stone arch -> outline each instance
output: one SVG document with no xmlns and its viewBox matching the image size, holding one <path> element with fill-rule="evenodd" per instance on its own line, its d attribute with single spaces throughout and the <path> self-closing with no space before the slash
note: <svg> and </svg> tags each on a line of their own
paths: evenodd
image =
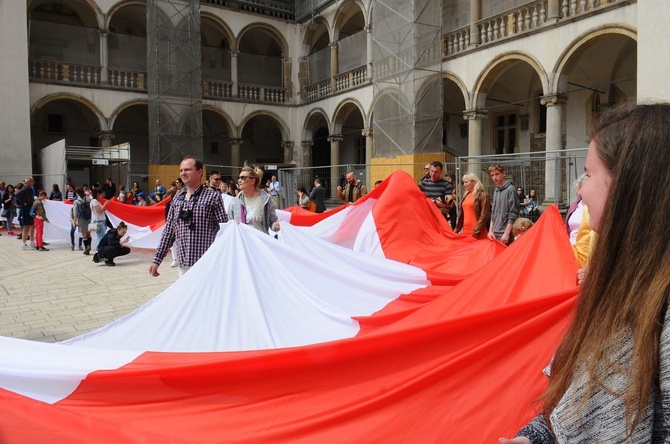
<svg viewBox="0 0 670 444">
<path fill-rule="evenodd" d="M 442 73 L 443 80 L 448 80 L 454 83 L 458 88 L 461 92 L 466 105 L 470 103 L 470 94 L 465 84 L 461 78 L 455 74 L 447 71 Z"/>
<path fill-rule="evenodd" d="M 237 48 L 237 39 L 230 27 L 222 18 L 214 14 L 204 11 L 206 12 L 201 12 L 201 19 L 206 18 L 207 20 L 211 20 L 214 24 L 218 26 L 228 40 L 231 48 Z"/>
<path fill-rule="evenodd" d="M 314 108 L 309 112 L 304 121 L 303 128 L 303 136 L 301 141 L 302 157 L 304 166 L 327 165 L 330 163 L 330 145 L 326 138 L 330 135 L 331 122 L 327 113 L 323 108 Z M 302 142 L 306 142 L 305 146 Z"/>
<path fill-rule="evenodd" d="M 81 96 L 75 94 L 63 92 L 59 92 L 45 96 L 32 105 L 30 111 L 31 116 L 49 103 L 59 100 L 70 100 L 82 104 L 91 111 L 92 111 L 97 118 L 101 131 L 108 131 L 109 129 L 108 122 L 101 110 L 91 101 Z"/>
<path fill-rule="evenodd" d="M 290 131 L 288 126 L 284 120 L 277 114 L 273 112 L 266 110 L 258 110 L 244 117 L 238 128 L 238 134 L 241 134 L 244 127 L 252 118 L 259 116 L 266 116 L 276 121 L 277 124 L 281 131 L 282 136 L 283 140 L 290 140 Z"/>
<path fill-rule="evenodd" d="M 210 111 L 217 114 L 225 121 L 228 126 L 230 133 L 231 138 L 237 138 L 239 133 L 238 132 L 238 127 L 235 125 L 233 120 L 230 115 L 220 108 L 211 105 L 203 104 L 202 107 L 202 111 Z"/>
<path fill-rule="evenodd" d="M 203 80 L 226 81 L 231 82 L 233 77 L 232 68 L 233 64 L 232 59 L 232 51 L 236 46 L 236 41 L 234 35 L 226 23 L 221 19 L 213 14 L 203 12 L 201 16 L 200 43 L 201 45 L 201 73 Z"/>
<path fill-rule="evenodd" d="M 142 7 L 142 8 L 146 9 L 146 1 L 138 0 L 122 0 L 112 6 L 107 13 L 105 17 L 104 29 L 108 29 L 111 21 L 116 14 L 121 10 L 127 7 L 132 6 Z M 145 16 L 145 22 L 146 20 L 146 14 Z"/>
<path fill-rule="evenodd" d="M 65 4 L 76 12 L 84 27 L 85 26 L 103 28 L 105 25 L 105 17 L 100 8 L 94 0 L 60 0 L 60 2 L 54 2 L 50 0 L 29 0 L 27 5 L 28 17 L 31 18 L 31 15 L 35 9 L 42 5 L 49 4 Z M 87 12 L 89 12 L 93 14 L 92 18 Z"/>
<path fill-rule="evenodd" d="M 283 164 L 288 160 L 286 157 L 287 153 L 284 148 L 283 142 L 290 141 L 290 133 L 286 124 L 277 114 L 263 110 L 252 113 L 244 118 L 239 127 L 240 140 L 242 140 L 240 160 L 252 162 L 258 164 Z"/>
<path fill-rule="evenodd" d="M 335 41 L 339 40 L 339 35 L 340 31 L 347 23 L 353 17 L 360 13 L 363 19 L 362 28 L 363 30 L 369 22 L 366 15 L 366 10 L 363 4 L 360 0 L 345 0 L 337 9 L 333 21 L 332 35 L 331 40 Z"/>
<path fill-rule="evenodd" d="M 363 122 L 367 122 L 366 114 L 363 107 L 357 99 L 351 98 L 346 98 L 338 104 L 334 112 L 331 126 L 331 130 L 333 133 L 337 133 L 341 130 L 341 126 L 343 122 L 347 119 L 353 110 L 355 110 L 350 107 L 352 106 L 360 112 Z"/>
<path fill-rule="evenodd" d="M 127 101 L 126 101 L 119 105 L 112 113 L 108 120 L 108 126 L 110 129 L 114 128 L 115 121 L 122 112 L 128 108 L 138 105 L 143 105 L 148 106 L 148 99 L 132 99 Z"/>
<path fill-rule="evenodd" d="M 147 99 L 133 99 L 120 104 L 113 112 L 109 120 L 109 127 L 114 136 L 114 144 L 126 142 L 130 143 L 132 181 L 145 182 L 148 171 L 150 145 L 149 138 L 149 107 Z"/>
<path fill-rule="evenodd" d="M 551 91 L 560 91 L 564 90 L 566 77 L 572 69 L 582 53 L 605 38 L 615 35 L 621 35 L 637 42 L 637 31 L 635 28 L 621 24 L 609 25 L 590 30 L 577 37 L 566 48 L 559 57 L 554 69 L 555 77 L 551 85 Z"/>
<path fill-rule="evenodd" d="M 318 129 L 317 125 L 322 118 L 326 123 L 326 128 L 329 129 L 331 128 L 331 123 L 329 118 L 326 112 L 322 108 L 318 107 L 312 109 L 305 118 L 303 126 L 303 140 L 307 140 L 311 138 L 312 134 L 311 134 L 314 130 Z"/>
<path fill-rule="evenodd" d="M 326 18 L 320 16 L 314 18 L 307 26 L 303 38 L 304 53 L 307 54 L 311 53 L 314 46 L 319 42 L 319 46 L 323 45 L 324 47 L 332 41 L 332 28 Z M 328 40 L 328 42 L 323 42 L 323 34 Z M 320 31 L 325 28 L 325 33 Z M 317 49 L 324 49 L 320 47 Z"/>
<path fill-rule="evenodd" d="M 207 165 L 215 165 L 219 166 L 230 165 L 235 161 L 231 141 L 237 138 L 237 129 L 229 115 L 221 109 L 215 106 L 207 105 L 203 105 L 202 110 L 203 155 L 202 160 Z M 229 174 L 228 170 L 225 174 Z"/>
<path fill-rule="evenodd" d="M 235 49 L 239 51 L 241 42 L 244 40 L 244 36 L 249 32 L 259 30 L 270 36 L 278 42 L 282 50 L 282 56 L 286 59 L 290 58 L 289 51 L 289 47 L 288 43 L 281 32 L 278 31 L 275 27 L 268 24 L 260 23 L 253 23 L 244 27 L 237 36 Z"/>
<path fill-rule="evenodd" d="M 546 71 L 538 60 L 528 53 L 517 51 L 511 51 L 502 54 L 490 62 L 482 71 L 475 82 L 472 95 L 469 102 L 471 108 L 485 108 L 485 104 L 486 96 L 490 88 L 496 81 L 498 77 L 513 65 L 520 62 L 525 63 L 531 67 L 539 77 L 544 92 L 547 93 L 549 87 L 548 78 Z"/>
<path fill-rule="evenodd" d="M 452 73 L 447 72 L 442 74 L 443 90 L 443 100 L 442 141 L 449 151 L 464 155 L 468 155 L 468 141 L 466 136 L 468 124 L 465 119 L 463 114 L 467 107 L 470 100 L 470 96 L 464 83 L 458 76 Z"/>
<path fill-rule="evenodd" d="M 340 163 L 355 164 L 365 164 L 370 159 L 366 159 L 366 143 L 362 133 L 366 126 L 366 117 L 364 109 L 356 99 L 350 98 L 346 98 L 337 106 L 333 115 L 332 129 L 331 134 L 343 136 L 339 144 L 339 153 L 336 155 Z"/>
</svg>

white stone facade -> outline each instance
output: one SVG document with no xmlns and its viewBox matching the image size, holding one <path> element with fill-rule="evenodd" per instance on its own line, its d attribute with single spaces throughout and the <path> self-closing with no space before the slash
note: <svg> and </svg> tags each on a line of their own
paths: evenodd
<svg viewBox="0 0 670 444">
<path fill-rule="evenodd" d="M 670 11 L 661 0 L 535 0 L 529 1 L 443 0 L 443 82 L 444 142 L 446 149 L 461 156 L 514 153 L 587 146 L 587 126 L 594 113 L 626 100 L 670 100 L 670 61 L 662 52 L 670 35 L 666 25 Z M 201 30 L 203 45 L 203 143 L 205 164 L 214 167 L 236 167 L 246 160 L 252 163 L 301 166 L 369 163 L 374 104 L 370 48 L 372 37 L 371 10 L 375 1 L 333 1 L 304 23 L 231 9 L 216 1 L 201 0 Z M 105 0 L 62 0 L 48 1 L 0 2 L 0 97 L 2 146 L 0 150 L 0 179 L 37 172 L 36 152 L 62 137 L 71 145 L 107 145 L 130 141 L 133 172 L 136 178 L 146 176 L 148 167 L 146 60 L 142 60 L 142 43 L 147 30 L 145 2 Z"/>
</svg>

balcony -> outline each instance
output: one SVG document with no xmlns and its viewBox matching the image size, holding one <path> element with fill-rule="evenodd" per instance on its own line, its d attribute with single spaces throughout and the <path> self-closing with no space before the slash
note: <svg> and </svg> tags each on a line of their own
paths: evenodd
<svg viewBox="0 0 670 444">
<path fill-rule="evenodd" d="M 520 35 L 524 35 L 551 24 L 564 22 L 568 23 L 574 20 L 601 12 L 605 10 L 626 5 L 636 0 L 537 0 L 494 16 L 475 22 L 476 36 L 471 35 L 472 28 L 470 25 L 447 32 L 443 39 L 443 57 L 454 56 L 479 46 L 492 45 Z M 558 5 L 558 16 L 550 17 L 550 4 Z"/>
</svg>

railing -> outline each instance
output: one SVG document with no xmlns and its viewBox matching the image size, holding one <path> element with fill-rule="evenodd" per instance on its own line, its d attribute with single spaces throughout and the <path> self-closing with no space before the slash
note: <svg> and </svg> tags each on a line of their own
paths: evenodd
<svg viewBox="0 0 670 444">
<path fill-rule="evenodd" d="M 312 100 L 329 95 L 331 92 L 331 81 L 332 80 L 328 79 L 312 85 L 310 85 L 306 88 L 306 92 L 305 96 L 306 100 Z"/>
<path fill-rule="evenodd" d="M 233 83 L 229 81 L 207 80 L 203 80 L 203 91 L 202 93 L 203 97 L 213 98 L 217 99 L 230 98 L 232 97 Z"/>
<path fill-rule="evenodd" d="M 526 32 L 542 25 L 546 22 L 548 1 L 546 0 L 541 0 L 523 6 L 493 17 L 477 22 L 477 26 L 482 44 L 491 42 L 517 34 Z"/>
<path fill-rule="evenodd" d="M 525 33 L 550 23 L 570 20 L 577 16 L 594 13 L 601 8 L 619 3 L 628 2 L 632 0 L 559 0 L 560 10 L 557 17 L 549 18 L 548 13 L 550 0 L 537 0 L 506 12 L 475 22 L 479 39 L 478 45 L 485 45 L 500 41 L 513 36 Z M 474 39 L 470 34 L 470 26 L 465 26 L 447 33 L 443 37 L 443 56 L 453 55 L 471 48 L 471 44 Z"/>
<path fill-rule="evenodd" d="M 285 92 L 284 88 L 244 84 L 238 84 L 238 95 L 239 99 L 256 102 L 285 103 Z"/>
<path fill-rule="evenodd" d="M 129 70 L 118 68 L 108 68 L 108 77 L 110 85 L 121 88 L 133 89 L 146 90 L 146 72 Z"/>
<path fill-rule="evenodd" d="M 367 69 L 366 65 L 361 67 L 357 68 L 341 74 L 339 74 L 335 77 L 336 83 L 336 92 L 342 91 L 362 85 L 366 82 L 367 73 Z"/>
<path fill-rule="evenodd" d="M 567 18 L 587 12 L 612 3 L 620 2 L 620 0 L 579 0 L 581 1 L 573 0 L 562 0 L 561 5 L 561 10 L 562 18 Z"/>
<path fill-rule="evenodd" d="M 468 48 L 470 44 L 470 27 L 468 26 L 456 30 L 449 33 L 443 38 L 443 55 L 449 55 L 460 52 Z"/>
<path fill-rule="evenodd" d="M 267 15 L 291 21 L 295 20 L 295 12 L 289 3 L 269 0 L 203 0 L 203 3 L 232 8 L 236 8 L 242 11 L 260 14 Z"/>
<path fill-rule="evenodd" d="M 95 66 L 71 64 L 59 61 L 41 60 L 29 60 L 29 74 L 30 78 L 35 80 L 67 82 L 86 84 L 99 84 L 100 80 L 101 66 Z"/>
</svg>

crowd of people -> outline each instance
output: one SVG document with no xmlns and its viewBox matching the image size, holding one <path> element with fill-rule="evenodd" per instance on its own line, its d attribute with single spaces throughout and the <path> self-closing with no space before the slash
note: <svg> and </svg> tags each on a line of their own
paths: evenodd
<svg viewBox="0 0 670 444">
<path fill-rule="evenodd" d="M 487 169 L 495 187 L 492 197 L 485 189 L 478 175 L 470 171 L 461 177 L 464 190 L 463 196 L 458 197 L 454 183 L 456 177 L 450 173 L 443 174 L 443 164 L 439 161 L 435 161 L 425 166 L 425 174 L 418 186 L 442 214 L 455 232 L 471 235 L 477 239 L 495 239 L 508 245 L 528 230 L 540 216 L 540 202 L 535 190 L 531 189 L 529 195 L 525 195 L 522 188 L 517 187 L 515 194 L 512 181 L 508 179 L 504 165 L 495 163 Z"/>
<path fill-rule="evenodd" d="M 582 442 L 670 442 L 670 335 L 669 320 L 670 274 L 665 268 L 670 258 L 670 246 L 666 234 L 665 200 L 670 204 L 670 195 L 657 185 L 670 181 L 670 152 L 665 148 L 670 141 L 670 104 L 626 105 L 606 111 L 594 120 L 584 174 L 575 184 L 579 199 L 569 208 L 565 227 L 573 245 L 578 246 L 588 234 L 588 267 L 580 269 L 580 294 L 569 329 L 544 373 L 549 376 L 541 413 L 511 439 L 499 438 L 502 444 L 531 444 Z M 158 277 L 158 268 L 170 248 L 175 244 L 180 272 L 188 270 L 212 244 L 221 223 L 230 219 L 266 233 L 280 230 L 273 191 L 280 192 L 275 178 L 263 191 L 263 170 L 248 166 L 241 169 L 236 185 L 223 182 L 218 172 L 212 172 L 208 181 L 203 183 L 203 162 L 193 157 L 185 157 L 180 166 L 180 180 L 174 182 L 175 195 L 168 209 L 165 228 L 149 272 Z M 539 198 L 533 189 L 526 196 L 523 189 L 512 184 L 502 164 L 491 165 L 487 171 L 496 188 L 490 196 L 475 173 L 463 175 L 464 196 L 456 196 L 453 174 L 443 174 L 443 165 L 437 161 L 426 166 L 426 176 L 417 184 L 455 231 L 481 239 L 494 239 L 507 244 L 530 229 L 539 215 Z M 93 262 L 104 259 L 112 266 L 115 258 L 129 253 L 124 222 L 103 234 L 102 222 L 106 204 L 114 195 L 114 187 L 109 178 L 102 187 L 75 187 L 68 183 L 64 195 L 55 184 L 49 196 L 37 187 L 31 177 L 13 186 L 0 182 L 0 188 L 7 233 L 20 237 L 24 247 L 46 252 L 42 238 L 44 225 L 50 221 L 43 200 L 74 200 L 71 225 L 82 234 L 84 254 L 90 254 L 92 230 L 102 235 Z M 344 185 L 336 188 L 340 200 L 353 203 L 367 193 L 364 185 L 350 172 Z M 297 188 L 300 207 L 315 203 L 317 212 L 324 211 L 325 190 L 318 177 L 309 195 L 304 187 Z M 227 215 L 220 194 L 235 196 Z M 157 181 L 153 193 L 163 199 L 169 192 Z M 15 235 L 11 222 L 16 214 L 23 228 Z M 136 183 L 130 195 L 142 195 Z"/>
<path fill-rule="evenodd" d="M 113 183 L 109 177 L 101 187 L 98 183 L 77 187 L 69 182 L 63 194 L 58 184 L 53 184 L 49 195 L 31 176 L 15 185 L 0 183 L 0 213 L 4 219 L 1 223 L 0 228 L 5 228 L 9 236 L 16 236 L 21 242 L 22 250 L 49 251 L 44 240 L 45 224 L 50 223 L 44 200 L 59 201 L 68 201 L 72 203 L 70 211 L 70 235 L 71 251 L 75 250 L 75 239 L 78 238 L 78 249 L 88 256 L 94 248 L 99 252 L 94 255 L 94 262 L 100 262 L 100 258 L 105 258 L 106 265 L 115 266 L 113 258 L 130 252 L 120 249 L 107 249 L 103 251 L 105 235 L 110 225 L 105 212 L 108 205 L 115 196 Z M 19 230 L 14 232 L 14 220 L 19 222 Z M 94 246 L 92 233 L 96 234 L 97 245 Z"/>
</svg>

